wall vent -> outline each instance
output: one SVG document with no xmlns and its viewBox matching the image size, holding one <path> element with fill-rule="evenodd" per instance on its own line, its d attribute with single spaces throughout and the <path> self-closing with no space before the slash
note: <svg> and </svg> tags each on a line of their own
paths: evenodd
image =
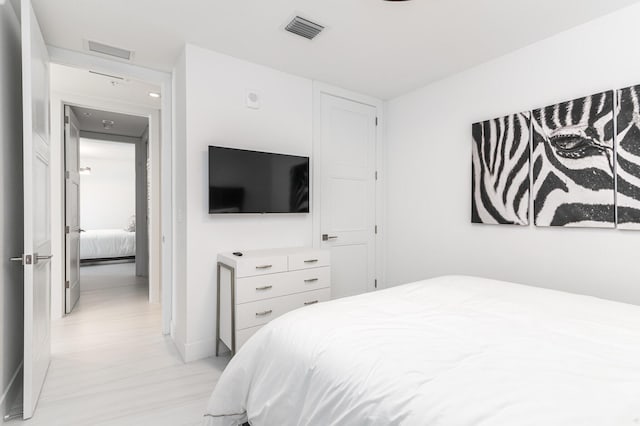
<svg viewBox="0 0 640 426">
<path fill-rule="evenodd" d="M 130 61 L 133 57 L 133 53 L 132 51 L 116 47 L 89 40 L 87 43 L 87 47 L 89 51 L 98 53 Z"/>
<path fill-rule="evenodd" d="M 311 40 L 315 38 L 324 28 L 324 26 L 318 24 L 303 18 L 299 16 L 296 16 L 286 25 L 285 30 L 292 33 Z"/>
</svg>

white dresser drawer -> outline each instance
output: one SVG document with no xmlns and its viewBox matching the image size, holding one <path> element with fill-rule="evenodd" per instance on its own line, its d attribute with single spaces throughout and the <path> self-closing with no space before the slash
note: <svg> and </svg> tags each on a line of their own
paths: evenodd
<svg viewBox="0 0 640 426">
<path fill-rule="evenodd" d="M 237 277 L 244 277 L 276 273 L 287 271 L 288 267 L 288 260 L 286 256 L 268 256 L 264 257 L 249 257 L 237 260 L 237 267 L 236 271 Z"/>
<path fill-rule="evenodd" d="M 240 304 L 297 293 L 325 288 L 330 286 L 330 267 L 325 267 L 306 270 L 295 271 L 249 277 L 238 278 L 236 284 L 236 294 L 235 303 Z"/>
<path fill-rule="evenodd" d="M 262 325 L 254 327 L 248 328 L 236 331 L 236 352 L 246 343 L 248 339 L 254 335 L 258 330 L 262 328 Z"/>
<path fill-rule="evenodd" d="M 330 262 L 330 252 L 327 250 L 311 250 L 306 252 L 293 254 L 289 255 L 289 270 L 297 270 L 329 266 Z"/>
<path fill-rule="evenodd" d="M 291 293 L 303 292 L 325 288 L 330 288 L 331 272 L 330 267 L 326 267 L 314 268 L 310 269 L 294 271 L 288 273 Z"/>
<path fill-rule="evenodd" d="M 330 288 L 323 289 L 294 294 L 276 298 L 241 304 L 236 306 L 236 330 L 239 330 L 265 324 L 283 314 L 292 310 L 312 304 L 330 300 Z"/>
</svg>

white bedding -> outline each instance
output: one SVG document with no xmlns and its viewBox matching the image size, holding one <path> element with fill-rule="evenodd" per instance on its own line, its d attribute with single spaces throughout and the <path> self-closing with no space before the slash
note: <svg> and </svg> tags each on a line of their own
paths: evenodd
<svg viewBox="0 0 640 426">
<path fill-rule="evenodd" d="M 135 232 L 130 232 L 119 229 L 101 229 L 97 230 L 88 230 L 80 233 L 80 257 L 82 260 L 89 259 L 104 259 L 111 258 L 135 256 L 136 247 L 135 242 Z"/>
<path fill-rule="evenodd" d="M 238 425 L 248 420 L 254 426 L 346 426 L 350 425 L 507 426 L 607 426 L 640 425 L 640 307 L 577 295 L 485 279 L 452 276 L 429 280 L 307 307 L 286 314 L 265 326 L 241 348 L 222 374 L 207 407 L 203 424 L 213 426 Z"/>
</svg>

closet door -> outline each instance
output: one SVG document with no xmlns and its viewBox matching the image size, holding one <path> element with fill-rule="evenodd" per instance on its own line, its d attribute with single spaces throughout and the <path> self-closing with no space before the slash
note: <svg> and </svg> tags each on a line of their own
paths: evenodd
<svg viewBox="0 0 640 426">
<path fill-rule="evenodd" d="M 354 295 L 375 289 L 375 258 L 376 242 L 375 215 L 376 209 L 375 188 L 376 132 L 376 107 L 323 93 L 321 100 L 320 134 L 318 151 L 320 155 L 320 211 L 321 247 L 331 250 L 331 297 L 335 298 Z"/>
</svg>

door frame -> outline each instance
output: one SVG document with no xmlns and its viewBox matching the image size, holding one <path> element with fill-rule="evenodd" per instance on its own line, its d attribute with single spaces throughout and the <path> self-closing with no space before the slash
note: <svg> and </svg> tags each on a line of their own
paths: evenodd
<svg viewBox="0 0 640 426">
<path fill-rule="evenodd" d="M 65 107 L 78 107 L 142 117 L 148 119 L 148 139 L 152 142 L 150 145 L 149 158 L 155 170 L 158 164 L 158 154 L 152 145 L 160 145 L 160 139 L 158 122 L 160 115 L 158 110 L 150 108 L 132 106 L 112 101 L 107 102 L 84 96 L 52 93 L 52 117 L 56 119 L 58 108 L 60 108 L 63 120 L 60 124 L 64 135 L 62 141 L 62 158 L 63 162 L 61 170 L 63 181 L 66 177 L 64 160 L 66 156 L 66 135 L 64 127 Z M 161 260 L 156 251 L 147 250 L 149 293 L 149 303 L 161 303 L 161 298 L 158 291 L 161 287 L 156 271 L 151 265 L 161 265 Z M 136 150 L 136 204 L 139 196 L 137 189 L 139 183 L 137 174 L 139 149 L 142 142 L 142 138 L 87 132 L 84 137 L 91 135 L 96 139 L 106 140 L 134 145 Z M 152 218 L 161 217 L 161 212 L 157 205 L 156 197 L 160 195 L 160 182 L 152 173 L 151 194 L 147 194 L 147 199 L 151 196 L 151 203 L 146 207 L 152 211 Z M 157 236 L 154 232 L 156 220 L 153 220 L 154 228 L 150 228 L 146 239 L 150 241 Z M 63 183 L 62 192 L 62 208 L 66 210 L 66 187 Z M 62 243 L 66 245 L 66 239 L 64 233 L 65 227 L 63 223 Z M 62 300 L 62 316 L 65 316 L 65 300 Z M 63 212 L 63 222 L 65 221 L 66 212 Z M 63 284 L 62 294 L 66 294 Z M 62 252 L 66 256 L 66 249 Z M 82 139 L 82 130 L 80 135 Z"/>
<path fill-rule="evenodd" d="M 173 274 L 173 215 L 172 210 L 173 186 L 173 143 L 172 120 L 173 113 L 172 90 L 172 74 L 87 54 L 51 46 L 48 47 L 51 63 L 93 70 L 109 74 L 122 75 L 161 86 L 161 107 L 159 117 L 160 160 L 158 164 L 160 169 L 160 180 L 159 191 L 161 200 L 159 213 L 161 224 L 161 251 L 160 260 L 162 319 L 162 334 L 170 334 L 172 318 L 172 298 L 174 281 Z M 54 103 L 52 113 L 62 108 L 63 103 L 73 106 L 82 106 L 97 109 L 151 117 L 153 109 L 146 107 L 138 107 L 127 104 L 76 95 L 53 95 Z M 52 126 L 61 126 L 64 120 L 63 115 L 52 114 Z M 57 234 L 63 231 L 63 223 L 55 223 L 51 230 Z M 57 181 L 54 184 L 54 199 L 61 189 L 56 187 L 62 183 Z M 55 242 L 61 242 L 63 236 L 59 235 Z M 62 128 L 57 130 L 63 141 Z M 55 248 L 61 251 L 61 246 Z M 62 151 L 54 154 L 61 155 Z M 65 272 L 61 267 L 60 273 Z M 65 148 L 62 143 L 60 149 Z"/>
<path fill-rule="evenodd" d="M 378 120 L 376 132 L 375 160 L 377 175 L 375 182 L 375 222 L 378 228 L 375 237 L 375 274 L 377 281 L 377 289 L 386 288 L 386 257 L 384 241 L 386 227 L 385 204 L 385 146 L 385 104 L 382 100 L 324 83 L 313 81 L 313 124 L 311 172 L 312 180 L 311 208 L 312 214 L 312 237 L 313 247 L 317 248 L 321 247 L 321 216 L 319 208 L 321 200 L 321 153 L 322 147 L 321 134 L 322 112 L 322 95 L 328 95 L 369 106 L 375 107 Z"/>
</svg>

